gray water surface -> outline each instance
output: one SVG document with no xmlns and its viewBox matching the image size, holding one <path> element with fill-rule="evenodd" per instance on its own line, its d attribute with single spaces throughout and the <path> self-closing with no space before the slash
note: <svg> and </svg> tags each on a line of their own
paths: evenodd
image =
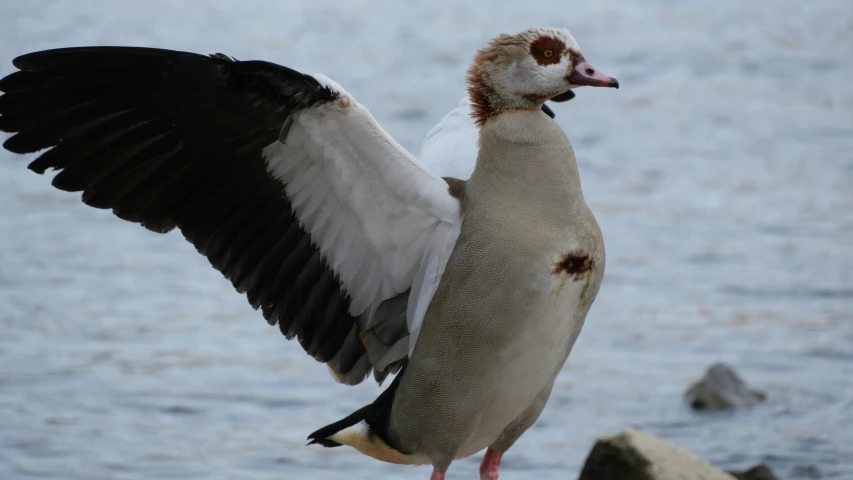
<svg viewBox="0 0 853 480">
<path fill-rule="evenodd" d="M 783 479 L 853 478 L 853 3 L 845 0 L 730 0 L 472 1 L 465 6 L 428 0 L 402 2 L 110 0 L 0 0 L 0 75 L 11 73 L 13 56 L 45 48 L 98 44 L 154 46 L 269 60 L 309 72 L 324 72 L 352 92 L 403 145 L 416 153 L 427 130 L 464 95 L 463 75 L 474 50 L 498 33 L 548 25 L 570 27 L 591 63 L 621 81 L 621 90 L 580 89 L 575 101 L 553 107 L 576 148 L 586 197 L 604 232 L 609 257 L 604 285 L 542 418 L 506 456 L 502 480 L 574 478 L 595 438 L 632 425 L 656 433 L 725 467 L 736 468 L 766 460 Z M 60 192 L 24 167 L 30 159 L 0 152 L 0 479 L 426 479 L 430 468 L 384 465 L 350 450 L 305 447 L 305 435 L 371 401 L 380 389 L 369 381 L 353 389 L 332 382 L 325 369 L 267 325 L 177 232 L 160 236 L 83 205 L 76 194 Z M 681 403 L 681 393 L 710 363 L 721 360 L 734 364 L 748 381 L 770 395 L 767 404 L 737 413 L 694 414 Z M 479 456 L 454 463 L 449 478 L 475 478 Z"/>
</svg>

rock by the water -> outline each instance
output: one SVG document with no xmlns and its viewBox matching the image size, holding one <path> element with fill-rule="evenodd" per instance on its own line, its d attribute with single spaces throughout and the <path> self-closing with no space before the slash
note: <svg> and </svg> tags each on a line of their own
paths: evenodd
<svg viewBox="0 0 853 480">
<path fill-rule="evenodd" d="M 765 400 L 766 395 L 762 392 L 749 388 L 743 380 L 736 374 L 732 368 L 722 363 L 718 363 L 709 368 L 704 377 L 699 380 L 690 387 L 684 395 L 686 401 L 693 409 L 702 410 L 721 410 L 752 406 Z"/>
<path fill-rule="evenodd" d="M 740 472 L 734 471 L 729 471 L 729 473 L 739 480 L 779 480 L 767 465 L 761 464 Z"/>
<path fill-rule="evenodd" d="M 580 476 L 579 480 L 736 480 L 733 476 L 719 469 L 692 453 L 679 448 L 668 442 L 652 435 L 635 429 L 627 429 L 612 437 L 605 437 L 598 440 L 587 458 Z"/>
</svg>

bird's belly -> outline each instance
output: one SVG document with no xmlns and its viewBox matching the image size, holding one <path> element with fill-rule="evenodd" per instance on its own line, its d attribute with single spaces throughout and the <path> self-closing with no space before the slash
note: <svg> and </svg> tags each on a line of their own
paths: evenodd
<svg viewBox="0 0 853 480">
<path fill-rule="evenodd" d="M 580 332 L 583 322 L 583 315 L 577 312 L 585 306 L 584 296 L 588 288 L 589 276 L 574 280 L 553 276 L 537 279 L 538 299 L 524 311 L 511 312 L 522 320 L 518 322 L 524 326 L 517 331 L 518 340 L 511 342 L 499 353 L 498 362 L 502 365 L 487 405 L 476 428 L 459 451 L 458 458 L 467 457 L 487 447 L 497 440 L 501 433 L 532 404 L 542 390 L 552 385 Z"/>
</svg>

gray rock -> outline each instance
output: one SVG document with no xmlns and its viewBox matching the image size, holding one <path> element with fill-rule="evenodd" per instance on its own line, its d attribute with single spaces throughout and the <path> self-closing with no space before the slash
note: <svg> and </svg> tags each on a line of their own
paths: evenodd
<svg viewBox="0 0 853 480">
<path fill-rule="evenodd" d="M 583 467 L 579 480 L 737 480 L 733 476 L 719 469 L 692 453 L 679 448 L 668 442 L 652 435 L 635 429 L 627 429 L 614 436 L 601 438 L 596 442 Z"/>
<path fill-rule="evenodd" d="M 760 464 L 747 470 L 738 472 L 736 471 L 729 471 L 729 473 L 739 480 L 779 480 L 771 470 L 769 467 L 763 464 Z"/>
<path fill-rule="evenodd" d="M 695 410 L 720 410 L 751 406 L 766 400 L 766 394 L 748 387 L 744 381 L 736 374 L 732 368 L 722 363 L 718 363 L 709 368 L 704 377 L 699 380 L 690 387 L 684 395 L 685 400 Z"/>
</svg>

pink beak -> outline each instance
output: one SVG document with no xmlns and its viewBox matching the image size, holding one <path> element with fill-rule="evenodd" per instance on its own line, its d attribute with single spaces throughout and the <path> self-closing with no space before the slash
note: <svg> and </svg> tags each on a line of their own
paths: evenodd
<svg viewBox="0 0 853 480">
<path fill-rule="evenodd" d="M 582 86 L 607 87 L 619 88 L 619 82 L 614 78 L 608 76 L 595 69 L 584 57 L 580 56 L 574 59 L 572 73 L 568 76 L 568 80 L 571 85 Z"/>
</svg>

